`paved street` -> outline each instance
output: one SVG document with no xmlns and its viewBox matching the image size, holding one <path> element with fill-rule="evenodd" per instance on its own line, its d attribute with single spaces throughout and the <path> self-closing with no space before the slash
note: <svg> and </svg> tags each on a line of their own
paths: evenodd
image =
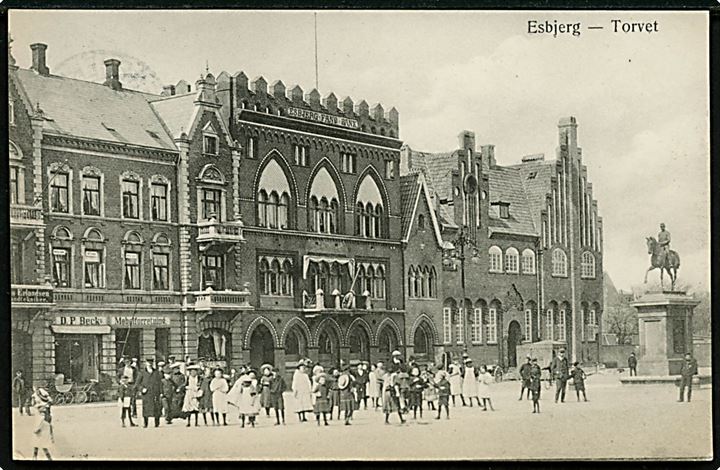
<svg viewBox="0 0 720 470">
<path fill-rule="evenodd" d="M 615 373 L 590 376 L 587 382 L 589 402 L 577 403 L 572 389 L 565 404 L 554 405 L 550 391 L 543 390 L 542 414 L 533 416 L 531 402 L 517 400 L 518 382 L 506 382 L 493 386 L 495 412 L 483 412 L 477 408 L 451 407 L 451 420 L 434 420 L 432 413 L 426 413 L 423 419 L 399 426 L 396 415 L 391 426 L 383 425 L 383 416 L 380 412 L 358 411 L 350 427 L 334 420 L 329 427 L 317 427 L 314 421 L 301 424 L 289 409 L 287 415 L 287 426 L 273 427 L 274 418 L 260 417 L 257 429 L 241 428 L 233 411 L 228 427 L 185 427 L 184 422 L 158 428 L 121 428 L 118 408 L 104 404 L 53 408 L 56 440 L 53 456 L 59 459 L 273 459 L 506 459 L 671 458 L 703 458 L 711 455 L 711 389 L 695 390 L 692 403 L 676 403 L 677 388 L 663 385 L 621 386 Z M 14 409 L 15 453 L 16 458 L 27 458 L 32 452 L 23 442 L 31 431 L 31 419 L 19 416 Z"/>
</svg>

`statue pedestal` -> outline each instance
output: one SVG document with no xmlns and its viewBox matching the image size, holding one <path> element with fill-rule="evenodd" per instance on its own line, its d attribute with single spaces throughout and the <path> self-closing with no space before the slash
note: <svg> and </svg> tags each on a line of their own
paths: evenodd
<svg viewBox="0 0 720 470">
<path fill-rule="evenodd" d="M 693 346 L 692 337 L 692 314 L 694 309 L 700 302 L 684 292 L 676 291 L 664 291 L 660 292 L 649 292 L 630 304 L 638 311 L 638 319 L 640 350 L 638 360 L 638 370 L 640 375 L 678 375 L 686 352 L 692 353 Z"/>
</svg>

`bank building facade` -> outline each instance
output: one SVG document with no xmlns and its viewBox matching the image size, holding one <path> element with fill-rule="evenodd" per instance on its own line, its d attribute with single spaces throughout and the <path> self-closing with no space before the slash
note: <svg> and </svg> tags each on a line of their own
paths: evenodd
<svg viewBox="0 0 720 470">
<path fill-rule="evenodd" d="M 193 86 L 182 81 L 153 95 L 123 88 L 119 60 L 105 60 L 106 82 L 93 83 L 50 74 L 44 43 L 31 45 L 31 69 L 9 64 L 12 366 L 40 385 L 60 373 L 75 383 L 115 376 L 119 357 L 200 358 L 225 368 L 272 363 L 288 374 L 305 356 L 324 365 L 386 360 L 395 349 L 424 363 L 446 364 L 464 352 L 481 362 L 515 367 L 522 347 L 567 347 L 578 361 L 597 361 L 602 298 L 602 224 L 582 160 L 574 117 L 560 120 L 557 159 L 547 161 L 540 155 L 525 157 L 517 166 L 497 166 L 492 145 L 476 146 L 473 132 L 460 132 L 458 148 L 439 155 L 418 151 L 401 142 L 397 110 L 311 90 L 236 73 L 204 74 Z"/>
</svg>

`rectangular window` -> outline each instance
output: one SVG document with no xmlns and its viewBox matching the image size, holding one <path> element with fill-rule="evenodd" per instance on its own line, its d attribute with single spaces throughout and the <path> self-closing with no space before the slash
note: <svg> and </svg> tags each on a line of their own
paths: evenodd
<svg viewBox="0 0 720 470">
<path fill-rule="evenodd" d="M 105 269 L 102 250 L 88 250 L 90 249 L 84 251 L 84 284 L 86 288 L 105 288 L 105 283 L 104 279 L 105 275 Z"/>
<path fill-rule="evenodd" d="M 20 170 L 18 167 L 14 167 L 10 166 L 10 204 L 17 204 L 20 199 L 19 188 Z"/>
<path fill-rule="evenodd" d="M 505 258 L 505 268 L 506 272 L 513 273 L 518 273 L 518 255 L 515 253 L 507 252 Z"/>
<path fill-rule="evenodd" d="M 343 172 L 352 174 L 356 173 L 356 155 L 351 153 L 341 153 L 341 168 Z"/>
<path fill-rule="evenodd" d="M 65 248 L 55 248 L 52 250 L 53 264 L 53 282 L 56 287 L 70 287 L 70 250 Z"/>
<path fill-rule="evenodd" d="M 585 321 L 586 317 L 584 308 L 579 311 L 580 315 L 579 321 L 581 328 L 580 327 L 581 333 L 580 331 L 581 337 L 581 341 L 585 342 L 586 332 L 586 325 Z"/>
<path fill-rule="evenodd" d="M 247 143 L 247 157 L 250 158 L 257 158 L 257 138 L 255 137 L 249 137 Z"/>
<path fill-rule="evenodd" d="M 153 183 L 151 186 L 151 212 L 152 220 L 159 221 L 167 221 L 168 219 L 167 209 L 168 197 L 168 189 L 167 185 L 160 183 Z"/>
<path fill-rule="evenodd" d="M 482 308 L 475 308 L 473 312 L 473 319 L 471 333 L 471 343 L 481 343 L 482 339 Z"/>
<path fill-rule="evenodd" d="M 169 255 L 162 253 L 153 253 L 153 290 L 169 290 Z"/>
<path fill-rule="evenodd" d="M 218 139 L 216 136 L 208 135 L 203 135 L 203 153 L 211 155 L 218 155 Z"/>
<path fill-rule="evenodd" d="M 500 218 L 504 219 L 508 219 L 509 217 L 509 205 L 505 204 L 501 204 L 500 206 L 499 204 L 499 212 Z"/>
<path fill-rule="evenodd" d="M 69 177 L 68 173 L 58 172 L 54 172 L 50 174 L 51 181 L 50 186 L 50 201 L 51 211 L 56 212 L 65 213 L 69 213 Z"/>
<path fill-rule="evenodd" d="M 308 156 L 309 150 L 307 146 L 297 145 L 293 145 L 293 148 L 295 165 L 300 166 L 308 166 Z"/>
<path fill-rule="evenodd" d="M 122 201 L 123 217 L 126 218 L 139 219 L 139 182 L 128 180 L 122 180 Z"/>
<path fill-rule="evenodd" d="M 465 313 L 463 308 L 459 308 L 457 312 L 456 321 L 455 320 L 456 328 L 456 344 L 464 344 L 464 315 Z"/>
<path fill-rule="evenodd" d="M 590 309 L 588 317 L 588 331 L 589 341 L 595 341 L 596 339 L 597 327 L 597 323 L 596 312 L 594 309 Z"/>
<path fill-rule="evenodd" d="M 224 276 L 223 257 L 220 255 L 215 255 L 205 254 L 202 259 L 202 271 L 203 275 L 202 278 L 203 282 L 202 289 L 206 289 L 207 287 L 211 287 L 215 290 L 224 290 L 225 286 L 224 281 Z"/>
<path fill-rule="evenodd" d="M 213 215 L 218 221 L 222 221 L 221 210 L 221 190 L 213 189 L 202 189 L 202 218 L 205 220 L 210 220 Z"/>
<path fill-rule="evenodd" d="M 127 289 L 141 289 L 140 263 L 140 253 L 134 252 L 125 252 L 125 268 L 124 287 Z"/>
<path fill-rule="evenodd" d="M 554 340 L 554 327 L 553 310 L 548 308 L 547 312 L 546 321 L 546 331 L 547 337 L 544 339 L 549 340 Z"/>
<path fill-rule="evenodd" d="M 451 323 L 451 310 L 448 306 L 443 309 L 443 343 L 447 344 L 451 343 L 452 326 Z"/>
<path fill-rule="evenodd" d="M 491 250 L 489 254 L 489 272 L 495 272 L 499 273 L 503 272 L 502 265 L 502 257 L 501 252 L 497 251 Z"/>
<path fill-rule="evenodd" d="M 15 122 L 14 103 L 12 100 L 11 100 L 9 100 L 8 105 L 8 112 L 9 124 L 14 126 Z"/>
<path fill-rule="evenodd" d="M 497 312 L 495 308 L 488 308 L 488 321 L 486 327 L 486 337 L 488 343 L 497 343 Z"/>
<path fill-rule="evenodd" d="M 524 319 L 524 341 L 532 341 L 532 309 L 526 309 Z"/>
<path fill-rule="evenodd" d="M 566 327 L 565 318 L 566 314 L 565 310 L 560 310 L 557 320 L 557 337 L 558 341 L 565 342 L 566 340 Z"/>
<path fill-rule="evenodd" d="M 83 214 L 86 215 L 97 216 L 101 215 L 100 208 L 100 177 L 94 176 L 83 176 L 82 186 L 83 206 Z"/>
<path fill-rule="evenodd" d="M 393 160 L 386 160 L 385 163 L 385 178 L 391 180 L 395 178 L 395 161 Z"/>
<path fill-rule="evenodd" d="M 523 274 L 535 274 L 535 259 L 534 254 L 530 251 L 525 251 L 522 256 L 522 270 Z"/>
</svg>

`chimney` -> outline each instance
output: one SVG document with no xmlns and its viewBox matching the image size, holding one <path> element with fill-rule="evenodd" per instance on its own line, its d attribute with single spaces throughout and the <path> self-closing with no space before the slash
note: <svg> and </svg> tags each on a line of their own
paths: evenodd
<svg viewBox="0 0 720 470">
<path fill-rule="evenodd" d="M 46 64 L 46 55 L 47 45 L 42 43 L 35 43 L 30 45 L 32 53 L 32 64 L 31 69 L 37 73 L 41 75 L 45 76 L 49 75 L 49 69 Z"/>
<path fill-rule="evenodd" d="M 475 132 L 464 130 L 458 134 L 458 140 L 459 148 L 464 150 L 471 149 L 474 153 L 476 148 L 475 139 Z"/>
<path fill-rule="evenodd" d="M 494 168 L 496 165 L 494 153 L 494 145 L 489 144 L 481 146 L 482 166 L 483 170 Z"/>
<path fill-rule="evenodd" d="M 121 63 L 118 59 L 108 59 L 103 62 L 106 68 L 106 79 L 104 85 L 108 86 L 112 89 L 117 91 L 122 89 L 122 85 L 119 79 L 119 67 Z"/>
<path fill-rule="evenodd" d="M 162 91 L 161 96 L 174 96 L 176 91 L 174 85 L 164 85 Z"/>
<path fill-rule="evenodd" d="M 576 118 L 572 116 L 559 119 L 558 127 L 559 135 L 559 146 L 567 145 L 569 149 L 577 148 L 577 125 Z"/>
</svg>

